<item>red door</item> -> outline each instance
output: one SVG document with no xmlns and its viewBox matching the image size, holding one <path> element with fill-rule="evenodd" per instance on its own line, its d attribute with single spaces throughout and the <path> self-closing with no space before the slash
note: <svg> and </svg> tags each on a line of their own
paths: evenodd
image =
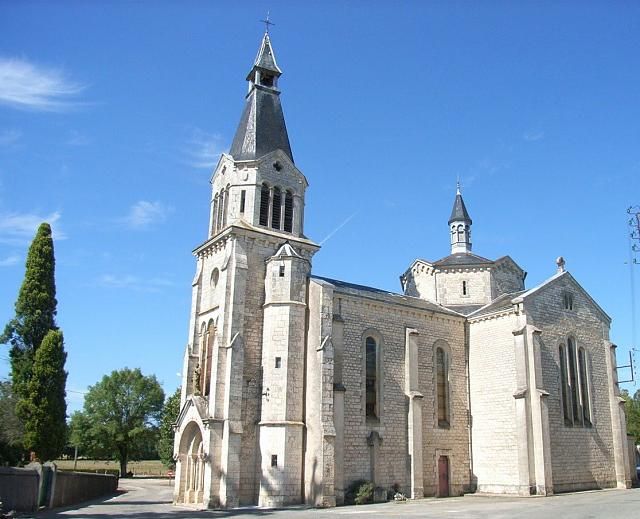
<svg viewBox="0 0 640 519">
<path fill-rule="evenodd" d="M 440 456 L 438 462 L 438 497 L 449 497 L 449 461 L 447 456 Z"/>
</svg>

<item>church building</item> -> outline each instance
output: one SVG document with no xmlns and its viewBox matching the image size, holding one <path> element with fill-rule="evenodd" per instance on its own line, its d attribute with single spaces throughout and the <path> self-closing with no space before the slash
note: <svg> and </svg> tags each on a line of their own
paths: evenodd
<svg viewBox="0 0 640 519">
<path fill-rule="evenodd" d="M 250 73 L 244 110 L 229 152 L 222 155 L 211 179 L 211 203 L 207 239 L 193 251 L 198 263 L 193 281 L 188 343 L 184 356 L 181 410 L 175 426 L 175 502 L 211 508 L 253 505 L 272 507 L 302 503 L 324 507 L 344 504 L 346 489 L 359 480 L 372 481 L 380 498 L 395 490 L 411 498 L 460 495 L 469 491 L 535 496 L 582 489 L 630 486 L 631 476 L 624 413 L 617 383 L 615 347 L 609 340 L 610 318 L 558 259 L 554 275 L 537 287 L 525 288 L 526 273 L 509 255 L 493 260 L 472 253 L 472 220 L 458 188 L 448 222 L 442 214 L 442 238 L 450 240 L 451 254 L 434 262 L 417 258 L 401 276 L 401 291 L 396 293 L 313 275 L 311 261 L 320 247 L 304 234 L 306 177 L 294 162 L 280 100 L 279 80 L 281 75 L 269 36 L 265 34 Z"/>
</svg>

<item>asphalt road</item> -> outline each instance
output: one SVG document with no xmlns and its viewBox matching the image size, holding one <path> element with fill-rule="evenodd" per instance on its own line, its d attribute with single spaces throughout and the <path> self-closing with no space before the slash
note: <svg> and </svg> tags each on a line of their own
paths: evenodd
<svg viewBox="0 0 640 519">
<path fill-rule="evenodd" d="M 500 519 L 585 519 L 589 518 L 624 519 L 640 518 L 640 489 L 593 491 L 559 495 L 546 498 L 539 497 L 521 498 L 468 495 L 463 497 L 440 499 L 430 498 L 417 501 L 371 505 L 342 507 L 321 510 L 298 507 L 281 510 L 246 508 L 226 511 L 198 510 L 171 505 L 172 485 L 166 480 L 134 479 L 121 481 L 121 494 L 111 498 L 87 503 L 82 506 L 40 513 L 34 516 L 38 519 L 54 519 L 73 518 L 99 519 L 106 518 L 152 519 L 247 518 L 289 519 L 306 518 L 328 519 L 391 518 L 444 518 L 449 517 L 457 519 L 483 518 Z"/>
</svg>

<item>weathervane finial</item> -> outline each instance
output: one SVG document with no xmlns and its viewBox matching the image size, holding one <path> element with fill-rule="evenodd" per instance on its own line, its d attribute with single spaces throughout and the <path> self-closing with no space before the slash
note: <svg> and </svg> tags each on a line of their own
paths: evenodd
<svg viewBox="0 0 640 519">
<path fill-rule="evenodd" d="M 456 190 L 458 195 L 462 194 L 460 190 L 461 186 L 460 180 L 458 175 L 456 186 L 457 184 Z"/>
<path fill-rule="evenodd" d="M 268 11 L 267 14 L 266 19 L 260 21 L 265 24 L 265 33 L 268 34 L 269 34 L 269 26 L 274 25 L 276 25 L 274 23 L 270 21 L 270 11 Z"/>
</svg>

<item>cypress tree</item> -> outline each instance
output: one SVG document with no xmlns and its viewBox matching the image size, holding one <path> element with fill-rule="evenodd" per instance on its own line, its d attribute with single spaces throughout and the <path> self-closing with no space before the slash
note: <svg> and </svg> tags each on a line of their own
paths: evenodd
<svg viewBox="0 0 640 519">
<path fill-rule="evenodd" d="M 49 331 L 58 329 L 55 322 L 56 311 L 55 262 L 51 226 L 47 223 L 42 223 L 39 227 L 27 255 L 25 276 L 15 306 L 15 316 L 6 326 L 4 332 L 0 338 L 0 343 L 10 343 L 11 376 L 14 392 L 19 399 L 26 397 L 27 384 L 30 380 L 36 351 Z"/>
<path fill-rule="evenodd" d="M 37 458 L 43 461 L 56 459 L 62 452 L 65 445 L 66 435 L 66 393 L 65 389 L 67 374 L 64 369 L 66 358 L 63 336 L 61 330 L 50 330 L 35 353 L 31 376 L 27 384 L 27 396 L 18 402 L 17 409 L 24 418 L 24 447 L 36 453 Z"/>
</svg>

